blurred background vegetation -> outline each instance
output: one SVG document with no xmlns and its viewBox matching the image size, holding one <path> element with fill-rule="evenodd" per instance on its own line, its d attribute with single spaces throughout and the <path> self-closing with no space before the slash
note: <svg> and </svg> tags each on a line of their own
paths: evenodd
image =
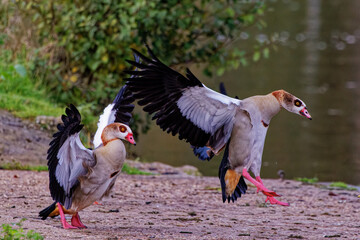
<svg viewBox="0 0 360 240">
<path fill-rule="evenodd" d="M 229 44 L 238 38 L 239 34 L 250 29 L 260 30 L 267 25 L 262 19 L 265 7 L 264 1 L 224 1 L 206 0 L 194 1 L 186 0 L 182 1 L 140 0 L 136 1 L 118 0 L 97 0 L 93 1 L 81 0 L 1 0 L 0 11 L 0 75 L 1 99 L 0 108 L 5 108 L 22 117 L 34 117 L 38 115 L 60 115 L 64 106 L 70 103 L 79 106 L 89 130 L 94 131 L 98 115 L 106 105 L 111 102 L 122 85 L 124 76 L 123 71 L 127 66 L 125 60 L 132 58 L 131 47 L 144 52 L 144 43 L 150 44 L 159 58 L 176 68 L 198 64 L 207 76 L 221 75 L 227 70 L 247 65 L 249 61 L 256 61 L 269 56 L 270 48 L 276 40 L 276 36 L 265 42 L 255 41 L 251 48 L 245 46 L 228 48 Z M 135 116 L 135 132 L 141 124 L 145 132 L 148 125 L 140 116 Z"/>
</svg>

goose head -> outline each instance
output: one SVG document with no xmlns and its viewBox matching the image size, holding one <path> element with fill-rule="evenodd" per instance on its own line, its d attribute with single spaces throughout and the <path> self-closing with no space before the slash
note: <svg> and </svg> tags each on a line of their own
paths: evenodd
<svg viewBox="0 0 360 240">
<path fill-rule="evenodd" d="M 129 126 L 126 125 L 121 123 L 113 123 L 108 125 L 104 128 L 104 129 L 101 136 L 102 141 L 104 146 L 109 142 L 113 140 L 119 139 L 128 141 L 129 142 L 132 144 L 136 145 L 136 143 L 134 139 L 132 131 Z"/>
<path fill-rule="evenodd" d="M 281 106 L 282 107 L 288 111 L 305 117 L 309 119 L 310 120 L 312 120 L 312 118 L 308 111 L 305 103 L 300 99 L 290 93 L 287 92 L 283 90 L 280 90 L 272 92 L 272 94 L 279 102 Z"/>
</svg>

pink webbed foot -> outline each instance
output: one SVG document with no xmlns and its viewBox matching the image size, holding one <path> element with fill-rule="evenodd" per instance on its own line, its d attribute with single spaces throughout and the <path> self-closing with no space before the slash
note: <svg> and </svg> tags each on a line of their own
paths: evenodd
<svg viewBox="0 0 360 240">
<path fill-rule="evenodd" d="M 283 206 L 290 206 L 290 204 L 285 202 L 282 202 L 276 199 L 272 196 L 268 196 L 267 194 L 263 192 L 263 194 L 267 196 L 267 197 L 265 201 L 265 202 L 269 201 L 271 204 L 275 204 Z M 262 184 L 263 184 L 262 180 L 259 175 L 258 177 L 257 175 L 256 180 Z M 257 188 L 257 192 L 261 191 L 259 190 L 261 189 Z"/>
<path fill-rule="evenodd" d="M 60 215 L 62 225 L 64 229 L 77 229 L 78 227 L 70 225 L 66 220 L 65 215 L 63 211 L 62 207 L 60 203 L 57 203 L 58 208 Z"/>
<path fill-rule="evenodd" d="M 66 220 L 66 219 L 62 220 L 61 221 L 62 225 L 64 229 L 78 229 L 78 227 L 70 225 Z"/>
<path fill-rule="evenodd" d="M 282 202 L 278 200 L 273 197 L 270 197 L 268 196 L 265 201 L 265 202 L 269 201 L 271 204 L 275 204 L 283 206 L 290 206 L 290 204 L 285 202 Z"/>
<path fill-rule="evenodd" d="M 271 197 L 279 196 L 281 195 L 276 194 L 276 192 L 268 190 L 262 183 L 262 181 L 260 182 L 251 177 L 251 176 L 248 172 L 246 168 L 243 168 L 243 170 L 242 175 L 248 180 L 256 186 L 259 192 L 261 190 L 266 196 Z"/>
<path fill-rule="evenodd" d="M 96 201 L 92 204 L 97 205 L 101 205 L 103 204 Z"/>
<path fill-rule="evenodd" d="M 88 228 L 81 222 L 80 217 L 78 213 L 77 213 L 72 217 L 71 222 L 72 226 L 79 228 Z"/>
</svg>

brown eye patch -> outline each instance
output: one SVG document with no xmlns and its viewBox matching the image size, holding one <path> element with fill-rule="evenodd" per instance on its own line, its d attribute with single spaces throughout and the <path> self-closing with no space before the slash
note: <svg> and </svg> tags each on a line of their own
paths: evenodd
<svg viewBox="0 0 360 240">
<path fill-rule="evenodd" d="M 124 132 L 128 131 L 127 130 L 125 126 L 120 126 L 119 131 L 120 129 L 120 132 L 124 133 Z"/>
<path fill-rule="evenodd" d="M 295 106 L 300 107 L 302 104 L 300 100 L 296 99 L 294 102 Z"/>
</svg>

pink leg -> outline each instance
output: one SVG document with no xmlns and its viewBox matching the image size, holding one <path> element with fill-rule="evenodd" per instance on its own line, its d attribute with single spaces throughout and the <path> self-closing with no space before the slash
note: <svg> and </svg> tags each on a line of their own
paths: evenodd
<svg viewBox="0 0 360 240">
<path fill-rule="evenodd" d="M 271 204 L 275 204 L 285 206 L 290 206 L 290 204 L 288 203 L 283 202 L 279 201 L 273 197 L 271 196 L 269 196 L 263 192 L 263 194 L 267 196 L 266 200 L 265 201 L 265 202 L 269 201 Z M 257 176 L 256 179 L 259 183 L 263 184 L 262 180 L 261 180 L 260 176 Z M 260 189 L 258 187 L 257 191 L 258 193 Z"/>
<path fill-rule="evenodd" d="M 257 181 L 253 178 L 251 177 L 246 168 L 243 168 L 243 170 L 242 175 L 248 180 L 252 183 L 267 196 L 273 197 L 276 196 L 281 196 L 272 191 L 268 190 L 263 184 Z"/>
<path fill-rule="evenodd" d="M 87 228 L 81 221 L 78 213 L 77 213 L 72 217 L 71 222 L 72 226 L 79 228 Z"/>
<path fill-rule="evenodd" d="M 60 203 L 57 203 L 57 206 L 60 214 L 61 220 L 62 225 L 64 229 L 77 229 L 77 227 L 70 225 L 66 220 L 65 215 L 63 211 L 62 207 Z"/>
<path fill-rule="evenodd" d="M 264 185 L 261 178 L 259 177 L 261 176 L 256 176 L 255 180 L 256 178 L 256 182 L 257 181 L 263 185 Z M 260 190 L 260 188 L 257 188 L 257 194 Z"/>
<path fill-rule="evenodd" d="M 100 203 L 96 201 L 95 200 L 94 205 L 102 205 L 102 203 Z"/>
</svg>

